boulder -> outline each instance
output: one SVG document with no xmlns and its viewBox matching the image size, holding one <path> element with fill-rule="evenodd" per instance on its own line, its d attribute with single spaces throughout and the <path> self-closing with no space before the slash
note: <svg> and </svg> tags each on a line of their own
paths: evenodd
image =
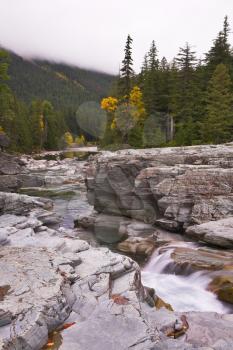
<svg viewBox="0 0 233 350">
<path fill-rule="evenodd" d="M 156 239 L 152 237 L 145 238 L 135 237 L 131 237 L 117 245 L 117 249 L 122 252 L 128 254 L 136 255 L 140 255 L 145 257 L 149 257 L 153 252 L 156 246 Z"/>
<path fill-rule="evenodd" d="M 186 229 L 186 235 L 190 236 L 199 241 L 205 242 L 209 244 L 225 248 L 233 248 L 233 217 L 229 217 L 221 220 L 207 222 L 202 224 L 198 225 L 191 226 Z"/>
<path fill-rule="evenodd" d="M 226 302 L 233 304 L 233 270 L 231 275 L 222 275 L 215 277 L 209 285 L 209 290 L 217 294 L 218 298 L 223 301 Z"/>
<path fill-rule="evenodd" d="M 205 248 L 194 249 L 185 247 L 178 247 L 180 248 L 175 248 L 171 254 L 171 257 L 176 264 L 175 268 L 176 272 L 184 272 L 191 268 L 193 271 L 200 270 L 208 270 L 212 271 L 225 270 L 233 270 L 233 252 L 228 252 Z"/>
<path fill-rule="evenodd" d="M 51 200 L 43 198 L 31 197 L 30 196 L 13 193 L 10 193 L 0 192 L 0 214 L 5 214 L 24 215 L 28 213 L 33 209 L 36 208 L 51 209 L 53 205 Z"/>
</svg>

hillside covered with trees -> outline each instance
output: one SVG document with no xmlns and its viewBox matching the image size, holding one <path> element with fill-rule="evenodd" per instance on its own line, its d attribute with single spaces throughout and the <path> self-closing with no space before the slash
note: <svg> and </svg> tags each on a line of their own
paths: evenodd
<svg viewBox="0 0 233 350">
<path fill-rule="evenodd" d="M 153 147 L 174 146 L 229 142 L 233 140 L 233 48 L 229 41 L 230 27 L 227 16 L 225 17 L 223 27 L 202 59 L 198 59 L 191 45 L 187 43 L 179 51 L 176 57 L 170 63 L 164 56 L 160 59 L 155 41 L 153 41 L 149 50 L 145 55 L 139 75 L 134 72 L 133 61 L 133 40 L 128 34 L 121 70 L 118 78 L 104 73 L 94 72 L 63 64 L 34 60 L 26 60 L 14 54 L 0 50 L 0 132 L 11 139 L 11 151 L 30 152 L 45 149 L 51 150 L 61 148 L 76 137 L 78 141 L 87 139 L 97 141 L 104 147 L 125 145 L 135 147 Z"/>
<path fill-rule="evenodd" d="M 82 69 L 64 64 L 46 61 L 32 60 L 27 60 L 13 53 L 10 53 L 9 76 L 10 76 L 9 85 L 17 97 L 28 104 L 35 99 L 49 100 L 54 106 L 56 108 L 60 110 L 66 108 L 77 109 L 80 104 L 86 101 L 97 101 L 108 93 L 115 77 L 108 74 Z"/>
<path fill-rule="evenodd" d="M 194 145 L 204 143 L 219 143 L 233 141 L 233 49 L 229 41 L 230 28 L 227 17 L 225 17 L 223 27 L 214 40 L 212 46 L 201 61 L 197 59 L 196 54 L 191 45 L 187 43 L 179 51 L 176 57 L 169 63 L 165 57 L 158 59 L 158 51 L 155 41 L 152 42 L 149 52 L 145 55 L 140 74 L 135 74 L 133 69 L 132 38 L 128 36 L 125 48 L 125 55 L 117 85 L 113 94 L 109 97 L 103 99 L 101 105 L 108 114 L 108 125 L 103 142 L 104 145 L 125 143 L 137 147 Z"/>
<path fill-rule="evenodd" d="M 83 133 L 78 124 L 76 118 L 76 111 L 81 104 L 87 101 L 100 101 L 103 96 L 107 94 L 115 77 L 107 74 L 82 69 L 68 65 L 35 60 L 27 60 L 1 49 L 0 54 L 0 132 L 10 139 L 10 149 L 13 151 L 25 152 L 38 151 L 45 149 L 51 150 L 63 147 L 72 138 L 71 133 L 75 136 L 80 135 Z"/>
</svg>

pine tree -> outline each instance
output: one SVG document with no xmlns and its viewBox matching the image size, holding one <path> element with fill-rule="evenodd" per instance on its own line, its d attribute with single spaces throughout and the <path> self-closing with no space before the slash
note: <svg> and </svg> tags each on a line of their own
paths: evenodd
<svg viewBox="0 0 233 350">
<path fill-rule="evenodd" d="M 187 42 L 185 46 L 186 47 L 180 49 L 179 54 L 178 52 L 178 57 L 176 58 L 177 66 L 180 72 L 180 79 L 182 83 L 182 88 L 184 92 L 189 87 L 194 75 L 194 72 L 197 60 L 194 51 L 192 51 L 190 46 Z"/>
<path fill-rule="evenodd" d="M 233 58 L 230 44 L 229 43 L 229 38 L 230 28 L 228 20 L 228 19 L 227 15 L 224 19 L 223 29 L 219 32 L 217 38 L 214 40 L 213 45 L 209 51 L 206 55 L 206 59 L 205 59 L 207 67 L 207 80 L 212 75 L 217 65 L 222 63 L 226 65 L 230 71 L 231 76 L 233 77 L 233 73 L 232 68 Z"/>
<path fill-rule="evenodd" d="M 158 93 L 157 91 L 158 99 L 158 110 L 163 113 L 169 113 L 169 99 L 170 95 L 169 82 L 170 70 L 169 65 L 166 58 L 164 56 L 159 63 L 158 74 Z"/>
<path fill-rule="evenodd" d="M 40 151 L 42 149 L 44 141 L 45 135 L 45 125 L 43 111 L 43 102 L 44 101 L 36 100 L 32 102 L 30 110 L 30 123 L 32 132 L 33 144 L 33 149 Z"/>
<path fill-rule="evenodd" d="M 148 72 L 145 77 L 144 82 L 143 93 L 145 105 L 147 110 L 148 114 L 152 114 L 156 112 L 158 109 L 158 86 L 159 82 L 158 75 L 158 70 L 159 62 L 157 56 L 158 52 L 154 41 L 153 40 L 149 51 L 147 56 L 148 58 Z"/>
<path fill-rule="evenodd" d="M 206 96 L 206 101 L 207 105 L 206 110 L 206 115 L 204 135 L 204 141 L 208 143 L 220 143 L 232 140 L 233 112 L 232 106 L 233 104 L 233 96 L 231 91 L 232 85 L 227 67 L 221 63 L 216 68 L 209 83 Z"/>
<path fill-rule="evenodd" d="M 140 73 L 137 80 L 139 86 L 143 89 L 144 87 L 145 81 L 146 81 L 149 68 L 147 67 L 149 67 L 148 60 L 148 55 L 147 53 L 144 57 L 144 59 L 141 69 Z"/>
<path fill-rule="evenodd" d="M 157 48 L 155 44 L 155 42 L 153 39 L 151 46 L 151 47 L 148 54 L 148 67 L 150 71 L 154 71 L 158 69 L 159 62 L 157 56 L 158 56 L 158 52 Z"/>
<path fill-rule="evenodd" d="M 132 79 L 134 75 L 133 65 L 132 52 L 132 45 L 133 39 L 128 35 L 125 48 L 125 56 L 122 62 L 122 67 L 120 70 L 120 77 L 118 85 L 118 92 L 119 96 L 124 98 L 127 102 L 128 101 L 131 88 L 131 85 Z"/>
</svg>

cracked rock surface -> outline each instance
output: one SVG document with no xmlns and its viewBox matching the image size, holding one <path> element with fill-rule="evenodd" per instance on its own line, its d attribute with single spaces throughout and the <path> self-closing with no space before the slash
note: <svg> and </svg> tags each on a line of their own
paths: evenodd
<svg viewBox="0 0 233 350">
<path fill-rule="evenodd" d="M 158 311 L 155 306 L 157 298 L 155 291 L 142 285 L 140 269 L 137 263 L 128 257 L 111 252 L 107 247 L 93 248 L 85 241 L 78 239 L 76 230 L 62 227 L 47 227 L 52 223 L 56 225 L 60 220 L 52 208 L 52 200 L 11 193 L 0 192 L 0 350 L 41 350 L 48 340 L 48 335 L 65 323 L 74 324 L 62 332 L 63 339 L 60 343 L 59 350 L 200 350 L 228 350 L 233 348 L 233 316 L 214 313 L 192 312 L 182 313 L 170 311 L 163 307 Z M 175 231 L 179 228 L 212 220 L 233 213 L 231 194 L 231 171 L 233 152 L 233 146 L 224 145 L 217 147 L 193 147 L 189 149 L 134 150 L 103 154 L 86 169 L 89 200 L 93 202 L 96 210 L 102 213 L 102 217 L 84 223 L 89 226 L 97 219 L 98 233 L 105 240 L 108 234 L 103 222 L 106 220 L 120 238 L 128 236 L 127 248 L 137 252 L 151 248 L 152 241 L 140 240 L 141 232 L 154 233 L 151 224 L 158 223 Z M 27 159 L 28 166 L 31 170 L 46 169 L 49 165 L 53 173 L 39 181 L 56 184 L 69 180 L 76 181 L 80 170 L 75 165 L 72 169 L 72 160 L 59 162 L 38 161 L 39 163 Z M 188 264 L 191 256 L 181 249 L 174 252 L 177 264 Z M 201 265 L 215 253 L 201 250 L 196 253 Z M 207 171 L 210 187 L 202 186 L 201 181 L 206 178 Z M 21 177 L 21 181 L 31 183 L 32 179 Z M 113 214 L 117 216 L 110 222 L 108 216 Z M 227 265 L 231 257 L 228 253 L 225 260 Z M 128 217 L 147 222 L 130 221 Z M 182 335 L 175 339 L 180 330 Z M 221 258 L 216 257 L 216 265 Z M 60 177 L 55 176 L 57 170 Z M 84 184 L 83 177 L 79 181 Z M 211 196 L 205 194 L 209 191 Z"/>
</svg>

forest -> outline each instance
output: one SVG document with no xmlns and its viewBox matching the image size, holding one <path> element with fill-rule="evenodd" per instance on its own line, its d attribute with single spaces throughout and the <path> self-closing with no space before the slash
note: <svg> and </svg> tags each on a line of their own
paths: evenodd
<svg viewBox="0 0 233 350">
<path fill-rule="evenodd" d="M 85 130 L 81 130 L 76 119 L 76 112 L 79 106 L 88 101 L 94 101 L 99 102 L 109 91 L 115 76 L 99 72 L 92 71 L 60 63 L 37 60 L 27 60 L 11 52 L 1 49 L 0 52 L 0 125 L 1 135 L 6 135 L 10 140 L 10 145 L 9 150 L 16 152 L 25 152 L 29 153 L 44 150 L 54 150 L 62 148 L 77 138 L 81 142 L 86 138 L 93 140 L 92 135 L 85 134 Z"/>
<path fill-rule="evenodd" d="M 154 40 L 146 54 L 139 74 L 134 73 L 133 58 L 133 39 L 128 35 L 119 76 L 117 77 L 102 73 L 92 72 L 63 64 L 35 60 L 30 62 L 4 50 L 0 49 L 0 133 L 10 139 L 10 151 L 26 152 L 61 149 L 77 137 L 78 141 L 87 139 L 98 143 L 103 147 L 156 147 L 222 143 L 232 141 L 233 119 L 233 49 L 229 41 L 230 27 L 227 15 L 222 28 L 213 42 L 212 46 L 202 59 L 198 59 L 191 45 L 187 43 L 179 51 L 176 57 L 169 63 L 165 56 L 159 59 L 159 52 Z M 97 101 L 106 117 L 103 133 L 87 132 L 77 121 L 77 108 L 87 101 Z M 104 115 L 97 111 L 95 124 L 99 124 L 97 114 Z M 95 115 L 96 107 L 89 112 Z M 83 114 L 88 117 L 88 110 Z"/>
<path fill-rule="evenodd" d="M 133 56 L 132 52 L 133 40 L 129 34 L 125 48 L 125 55 L 118 80 L 114 87 L 110 96 L 102 100 L 101 107 L 108 112 L 108 126 L 103 141 L 103 145 L 114 144 L 128 144 L 134 147 L 179 146 L 203 144 L 211 144 L 228 142 L 233 140 L 233 49 L 229 41 L 230 27 L 227 15 L 224 19 L 223 27 L 214 40 L 212 46 L 202 59 L 198 59 L 191 45 L 187 43 L 179 51 L 176 57 L 169 63 L 165 57 L 159 60 L 157 47 L 155 41 L 152 42 L 149 52 L 145 55 L 140 74 L 135 75 L 133 67 Z"/>
</svg>

